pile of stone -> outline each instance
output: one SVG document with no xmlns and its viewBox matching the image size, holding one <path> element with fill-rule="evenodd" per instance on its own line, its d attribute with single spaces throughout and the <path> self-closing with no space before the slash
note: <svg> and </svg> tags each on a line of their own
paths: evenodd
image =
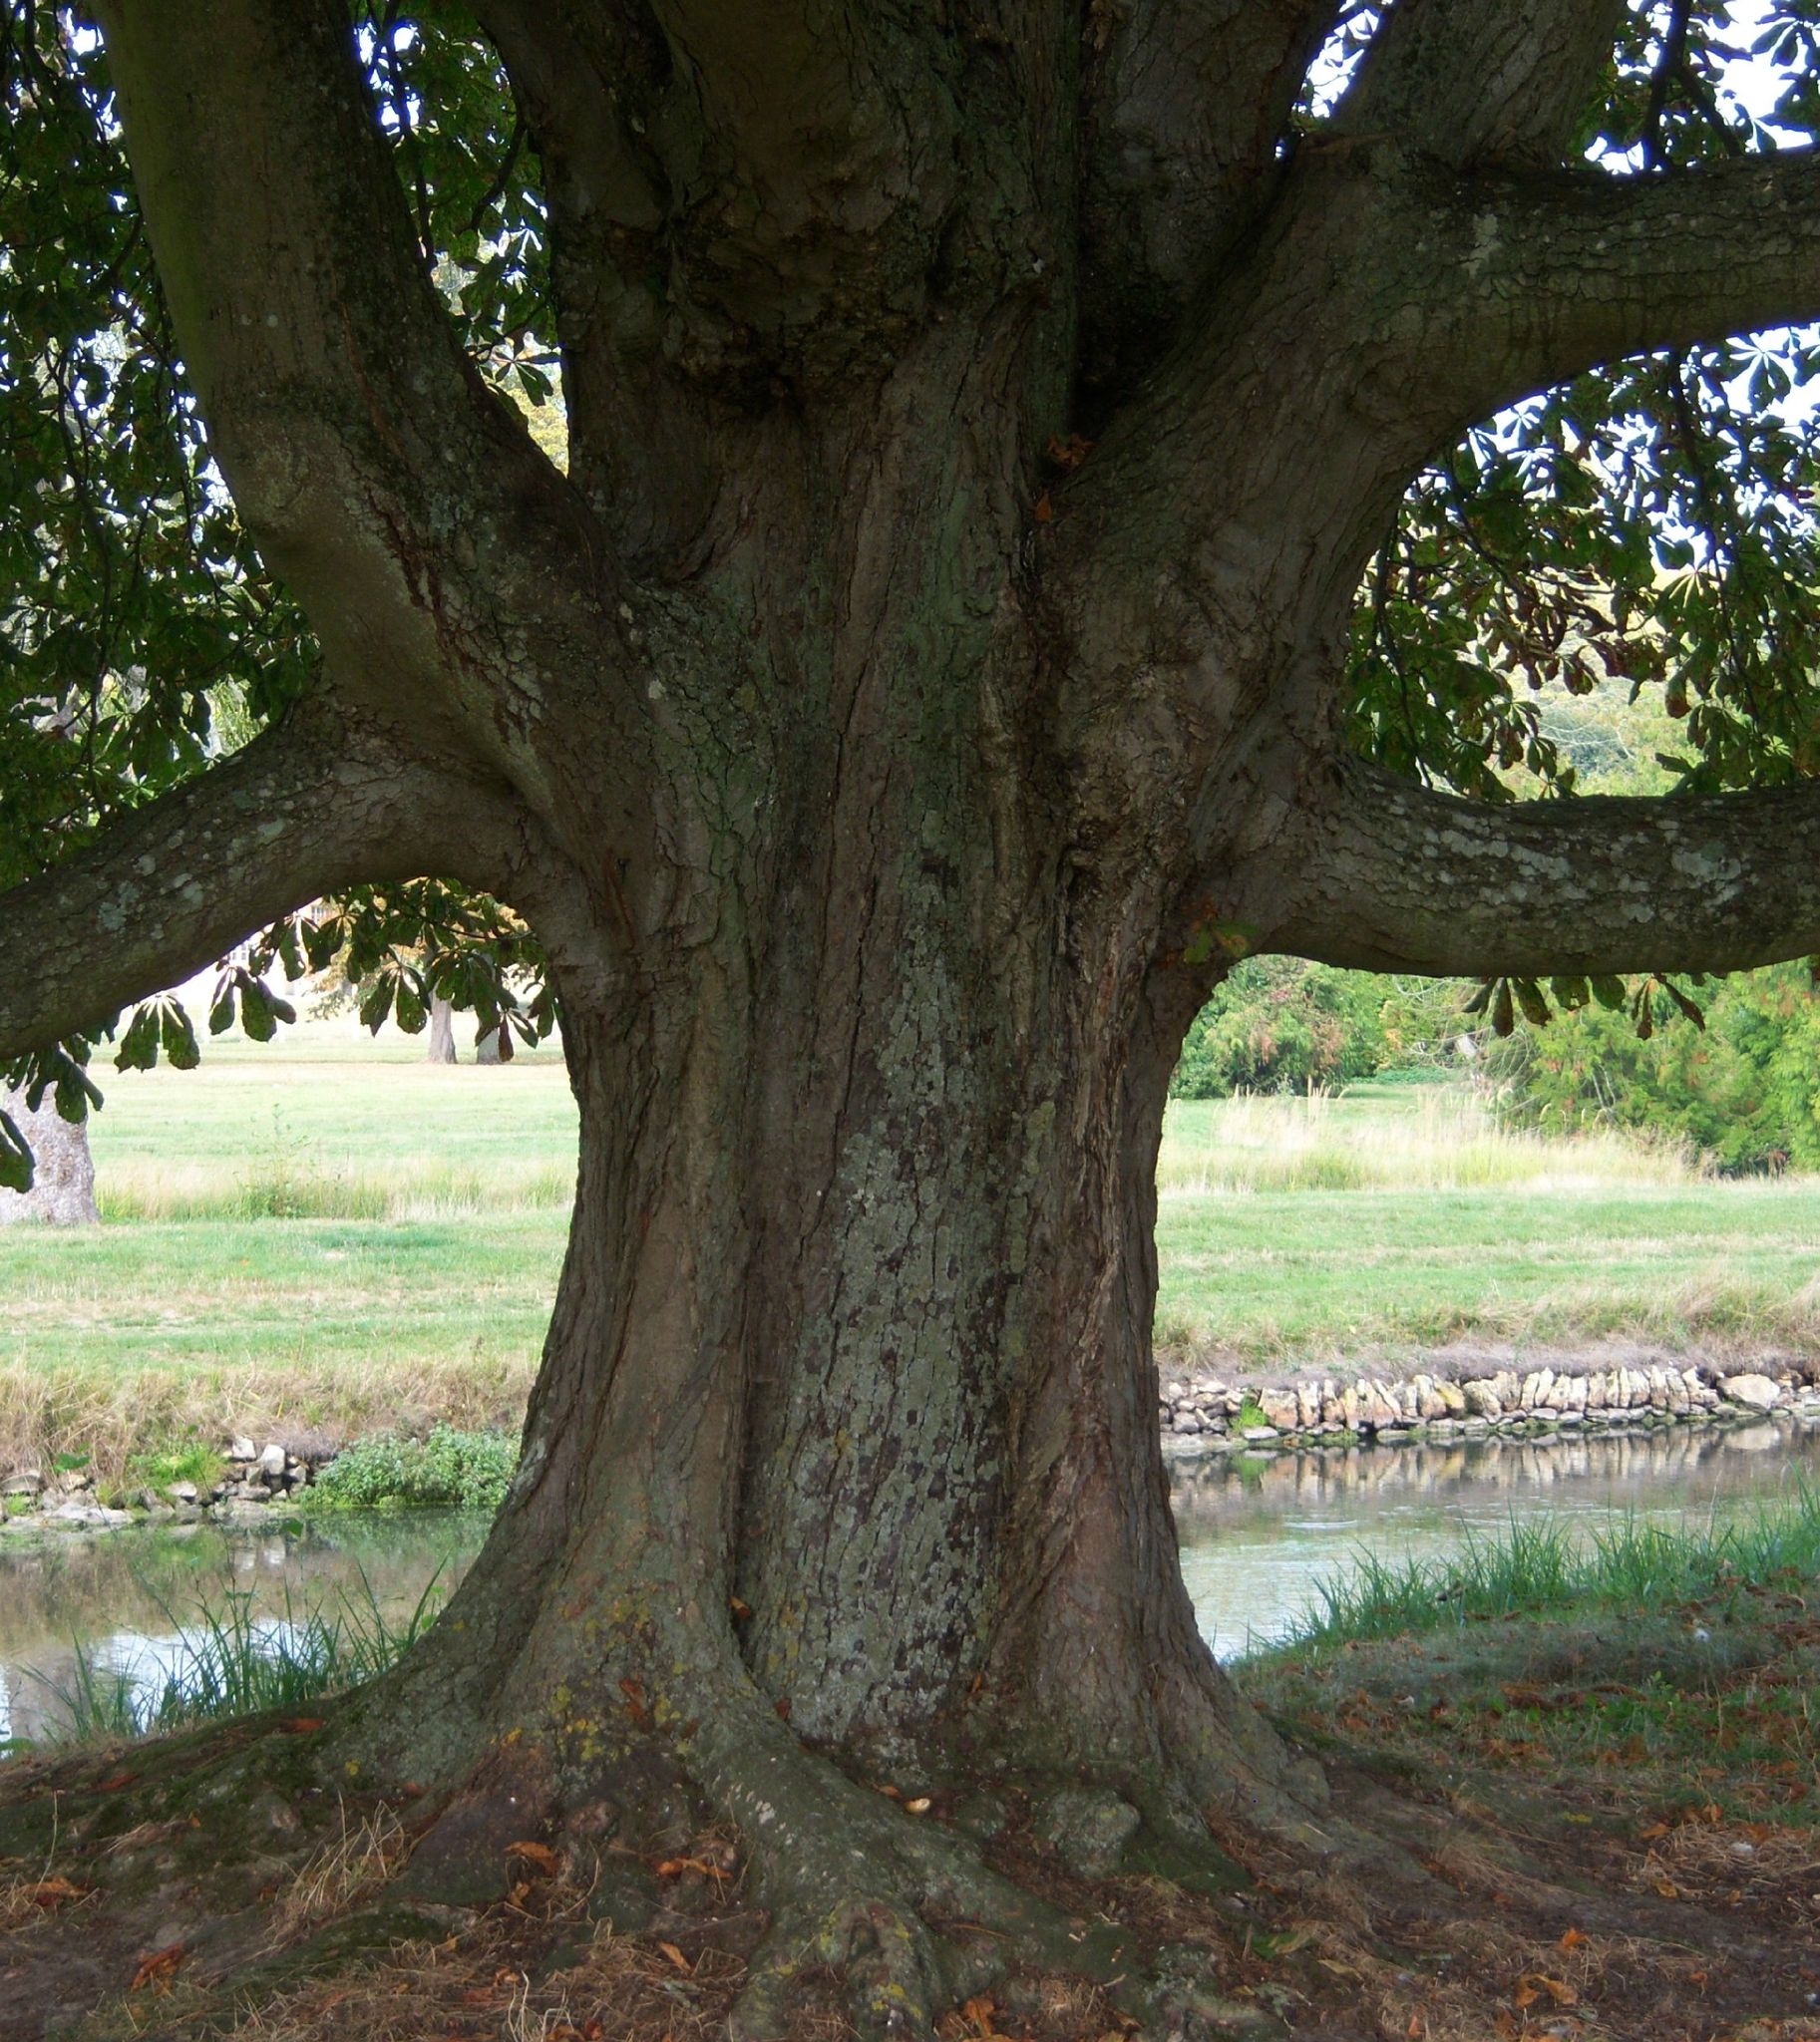
<svg viewBox="0 0 1820 2042">
<path fill-rule="evenodd" d="M 1161 1417 L 1166 1444 L 1191 1452 L 1264 1445 L 1279 1439 L 1370 1438 L 1387 1444 L 1417 1437 L 1478 1436 L 1505 1430 L 1551 1430 L 1696 1419 L 1736 1421 L 1778 1413 L 1820 1417 L 1820 1359 L 1776 1357 L 1752 1369 L 1732 1372 L 1655 1357 L 1608 1365 L 1558 1356 L 1555 1365 L 1526 1368 L 1463 1365 L 1407 1377 L 1308 1375 L 1274 1381 L 1227 1381 L 1215 1376 L 1177 1376 L 1163 1382 Z"/>
<path fill-rule="evenodd" d="M 141 1488 L 130 1500 L 132 1509 L 101 1501 L 92 1469 L 19 1468 L 0 1481 L 0 1530 L 101 1529 L 147 1521 L 197 1521 L 206 1516 L 228 1519 L 255 1514 L 291 1500 L 310 1483 L 326 1456 L 299 1455 L 275 1440 L 259 1444 L 243 1434 L 224 1441 L 221 1452 L 226 1466 L 222 1477 L 206 1488 L 182 1479 L 159 1489 Z"/>
</svg>

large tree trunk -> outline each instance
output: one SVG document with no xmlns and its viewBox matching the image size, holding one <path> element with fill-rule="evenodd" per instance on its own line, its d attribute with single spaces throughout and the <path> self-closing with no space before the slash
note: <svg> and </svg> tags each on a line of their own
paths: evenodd
<svg viewBox="0 0 1820 2042">
<path fill-rule="evenodd" d="M 892 416 L 827 464 L 855 480 L 833 505 L 766 533 L 806 557 L 766 583 L 809 591 L 775 614 L 750 692 L 785 706 L 754 759 L 678 741 L 665 778 L 667 934 L 615 974 L 562 980 L 566 1058 L 580 1107 L 580 1177 L 567 1258 L 518 1479 L 488 1545 L 428 1647 L 376 1693 L 356 1734 L 374 1758 L 464 1789 L 449 1834 L 466 1837 L 490 1796 L 506 1824 L 607 1801 L 635 1829 L 657 1778 L 740 1824 L 785 1950 L 850 1958 L 851 1929 L 888 1907 L 915 1955 L 879 1963 L 877 2016 L 905 1989 L 933 2009 L 951 1978 L 920 1920 L 932 1902 L 990 1921 L 1029 1910 L 944 1829 L 917 1825 L 854 1782 L 1097 1791 L 1103 1818 L 1138 1850 L 1210 1850 L 1210 1821 L 1305 1822 L 1321 1786 L 1235 1695 L 1201 1638 L 1176 1563 L 1149 1331 L 1156 1293 L 1154 1168 L 1169 1074 L 1213 971 L 1167 951 L 1175 884 L 1157 845 L 1182 819 L 1126 824 L 1058 760 L 1057 732 L 1028 714 L 1048 654 L 1024 606 L 996 599 L 1020 514 L 977 457 L 1008 458 L 984 405 L 963 458 L 920 424 L 955 381 L 989 380 L 986 350 L 895 379 Z M 567 903 L 571 924 L 610 925 L 626 906 L 609 887 Z M 777 2023 L 762 1974 L 747 2011 L 757 2032 Z"/>
</svg>

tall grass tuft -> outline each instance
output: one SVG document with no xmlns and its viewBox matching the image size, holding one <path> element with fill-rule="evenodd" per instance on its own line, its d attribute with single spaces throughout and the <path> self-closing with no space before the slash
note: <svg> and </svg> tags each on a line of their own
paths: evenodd
<svg viewBox="0 0 1820 2042">
<path fill-rule="evenodd" d="M 381 1169 L 349 1163 L 336 1167 L 259 1157 L 249 1165 L 162 1163 L 135 1158 L 110 1163 L 97 1188 L 99 1209 L 106 1222 L 183 1222 L 267 1219 L 432 1220 L 567 1208 L 573 1190 L 573 1170 L 558 1165 L 523 1164 L 484 1170 L 435 1158 L 405 1156 Z"/>
<path fill-rule="evenodd" d="M 1458 1087 L 1415 1087 L 1394 1106 L 1373 1095 L 1241 1095 L 1228 1100 L 1174 1103 L 1166 1124 L 1157 1170 L 1162 1194 L 1368 1191 L 1448 1191 L 1513 1188 L 1543 1191 L 1608 1187 L 1685 1186 L 1700 1174 L 1686 1151 L 1611 1130 L 1568 1136 L 1501 1128 L 1481 1095 Z"/>
<path fill-rule="evenodd" d="M 25 1669 L 57 1702 L 58 1743 L 110 1742 L 173 1731 L 188 1725 L 272 1709 L 295 1708 L 378 1677 L 427 1631 L 442 1605 L 434 1576 L 401 1623 L 388 1619 L 367 1583 L 363 1599 L 341 1594 L 332 1610 L 298 1609 L 288 1597 L 277 1615 L 255 1615 L 251 1593 L 227 1588 L 218 1603 L 199 1603 L 187 1622 L 167 1610 L 179 1641 L 169 1661 L 151 1672 L 108 1665 L 78 1642 L 73 1673 L 62 1679 Z"/>
<path fill-rule="evenodd" d="M 1761 1592 L 1779 1585 L 1797 1590 L 1820 1575 L 1820 1489 L 1803 1482 L 1784 1499 L 1716 1527 L 1668 1526 L 1629 1519 L 1596 1532 L 1582 1544 L 1559 1520 L 1516 1524 L 1498 1537 L 1470 1536 L 1461 1550 L 1440 1560 L 1389 1560 L 1364 1551 L 1351 1575 L 1318 1583 L 1319 1606 L 1305 1618 L 1285 1649 L 1388 1637 L 1474 1621 L 1604 1608 L 1637 1610 Z"/>
</svg>

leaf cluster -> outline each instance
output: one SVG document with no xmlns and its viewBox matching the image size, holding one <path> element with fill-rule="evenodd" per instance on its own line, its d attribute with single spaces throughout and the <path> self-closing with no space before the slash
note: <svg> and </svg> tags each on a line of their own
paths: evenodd
<svg viewBox="0 0 1820 2042">
<path fill-rule="evenodd" d="M 1820 575 L 1812 504 L 1818 471 L 1806 419 L 1820 358 L 1813 331 L 1787 330 L 1603 366 L 1521 404 L 1475 430 L 1413 485 L 1361 587 L 1350 647 L 1352 745 L 1399 771 L 1485 800 L 1513 799 L 1513 773 L 1570 794 L 1577 775 L 1547 730 L 1547 701 L 1616 685 L 1632 697 L 1656 690 L 1680 737 L 1660 762 L 1690 791 L 1779 783 L 1820 772 Z M 1681 0 L 1629 15 L 1603 95 L 1581 138 L 1591 164 L 1642 175 L 1811 142 L 1820 129 L 1813 0 L 1765 7 L 1747 31 L 1736 9 Z M 1769 102 L 1753 115 L 1738 96 L 1740 58 Z"/>
</svg>

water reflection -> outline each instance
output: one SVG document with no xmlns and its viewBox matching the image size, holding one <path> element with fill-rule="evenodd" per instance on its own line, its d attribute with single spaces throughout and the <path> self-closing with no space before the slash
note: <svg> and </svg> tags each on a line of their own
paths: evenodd
<svg viewBox="0 0 1820 2042">
<path fill-rule="evenodd" d="M 471 1513 L 422 1512 L 406 1514 L 353 1514 L 330 1521 L 287 1522 L 281 1532 L 195 1524 L 0 1547 L 0 1738 L 35 1739 L 56 1731 L 62 1711 L 57 1692 L 72 1687 L 79 1643 L 97 1669 L 151 1677 L 174 1662 L 202 1602 L 220 1610 L 228 1594 L 248 1597 L 252 1615 L 275 1629 L 292 1609 L 334 1611 L 343 1595 L 361 1611 L 374 1603 L 389 1623 L 403 1623 L 434 1579 L 439 1593 L 452 1588 L 478 1551 L 486 1524 Z"/>
<path fill-rule="evenodd" d="M 1805 1479 L 1820 1480 L 1820 1429 L 1779 1421 L 1728 1431 L 1686 1426 L 1528 1441 L 1505 1438 L 1219 1457 L 1178 1465 L 1175 1498 L 1185 1575 L 1205 1630 L 1224 1659 L 1282 1636 L 1317 1599 L 1318 1583 L 1348 1569 L 1359 1546 L 1387 1555 L 1442 1556 L 1472 1532 L 1489 1533 L 1537 1516 L 1564 1516 L 1589 1530 L 1618 1517 L 1721 1519 Z M 0 1541 L 0 1738 L 38 1738 L 57 1729 L 57 1687 L 71 1684 L 79 1640 L 96 1666 L 148 1673 L 170 1662 L 199 1601 L 219 1606 L 228 1592 L 250 1596 L 252 1614 L 280 1624 L 288 1608 L 332 1610 L 342 1594 L 364 1608 L 370 1593 L 389 1623 L 403 1622 L 435 1575 L 451 1590 L 478 1550 L 485 1525 L 469 1514 L 421 1512 L 288 1522 L 282 1532 L 194 1525 L 34 1543 Z"/>
<path fill-rule="evenodd" d="M 1820 1427 L 1768 1421 L 1734 1429 L 1680 1426 L 1522 1440 L 1496 1437 L 1376 1448 L 1351 1444 L 1322 1451 L 1221 1457 L 1177 1466 L 1175 1497 L 1183 1570 L 1204 1631 L 1223 1660 L 1282 1637 L 1318 1600 L 1318 1584 L 1350 1571 L 1361 1546 L 1383 1556 L 1441 1557 L 1471 1534 L 1493 1534 L 1535 1517 L 1565 1518 L 1588 1532 L 1618 1518 L 1714 1523 L 1802 1482 L 1820 1480 Z"/>
</svg>

